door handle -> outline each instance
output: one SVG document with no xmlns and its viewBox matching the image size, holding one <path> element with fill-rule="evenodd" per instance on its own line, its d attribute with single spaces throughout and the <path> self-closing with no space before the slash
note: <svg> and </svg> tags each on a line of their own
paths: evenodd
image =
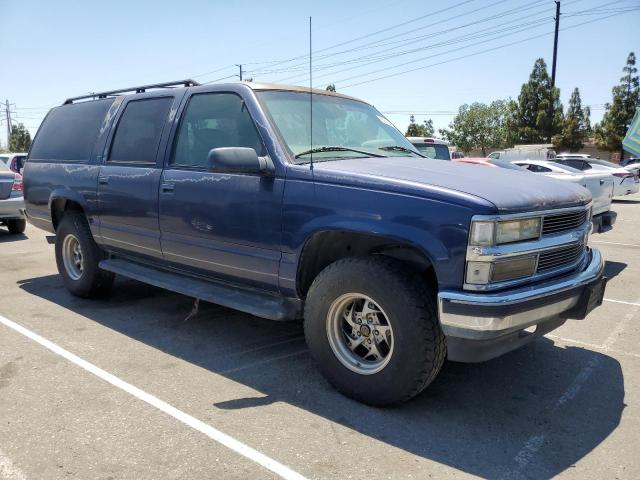
<svg viewBox="0 0 640 480">
<path fill-rule="evenodd" d="M 99 184 L 108 184 L 109 182 L 109 177 L 105 175 L 99 175 L 98 180 Z"/>
<path fill-rule="evenodd" d="M 164 193 L 171 193 L 173 192 L 175 188 L 175 184 L 171 183 L 164 183 L 162 184 L 161 185 L 161 191 Z"/>
<path fill-rule="evenodd" d="M 604 185 L 605 184 L 605 180 L 604 179 L 600 179 L 600 185 Z"/>
</svg>

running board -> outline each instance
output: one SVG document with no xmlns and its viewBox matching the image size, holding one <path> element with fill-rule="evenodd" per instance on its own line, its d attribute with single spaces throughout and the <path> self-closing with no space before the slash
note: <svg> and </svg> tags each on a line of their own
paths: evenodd
<svg viewBox="0 0 640 480">
<path fill-rule="evenodd" d="M 122 259 L 108 259 L 100 261 L 99 268 L 152 285 L 182 294 L 244 312 L 260 317 L 273 320 L 290 320 L 300 318 L 302 309 L 301 300 L 277 296 L 240 288 L 226 284 L 194 278 Z"/>
</svg>

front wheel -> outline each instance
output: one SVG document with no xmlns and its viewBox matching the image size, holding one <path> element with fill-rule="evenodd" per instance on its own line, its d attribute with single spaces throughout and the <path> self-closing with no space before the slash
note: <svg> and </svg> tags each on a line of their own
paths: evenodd
<svg viewBox="0 0 640 480">
<path fill-rule="evenodd" d="M 90 297 L 101 296 L 109 291 L 114 281 L 114 274 L 100 269 L 97 265 L 105 256 L 93 239 L 85 217 L 81 214 L 76 212 L 67 212 L 63 217 L 56 231 L 56 237 L 55 250 L 57 267 L 67 289 L 74 295 L 82 297 Z"/>
<path fill-rule="evenodd" d="M 431 383 L 441 369 L 446 353 L 445 339 L 439 325 L 435 308 L 435 295 L 423 279 L 408 271 L 400 262 L 383 257 L 361 257 L 337 261 L 322 271 L 314 281 L 308 293 L 305 308 L 305 335 L 311 353 L 325 377 L 342 393 L 361 402 L 377 406 L 398 404 L 418 394 Z"/>
</svg>

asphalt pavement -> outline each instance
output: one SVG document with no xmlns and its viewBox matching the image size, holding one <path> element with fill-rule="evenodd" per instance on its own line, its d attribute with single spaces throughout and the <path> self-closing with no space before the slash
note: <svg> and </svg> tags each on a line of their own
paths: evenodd
<svg viewBox="0 0 640 480">
<path fill-rule="evenodd" d="M 272 322 L 210 304 L 201 304 L 198 315 L 188 320 L 192 299 L 119 277 L 110 298 L 99 300 L 78 299 L 67 293 L 56 270 L 53 247 L 46 242 L 45 233 L 29 226 L 25 235 L 15 237 L 0 229 L 0 479 L 113 479 L 334 478 L 338 479 L 511 478 L 640 478 L 640 194 L 613 203 L 619 219 L 612 231 L 591 237 L 591 245 L 603 251 L 609 280 L 604 305 L 582 321 L 572 321 L 527 347 L 482 364 L 446 364 L 438 379 L 419 397 L 396 409 L 375 409 L 350 400 L 333 390 L 316 370 L 306 349 L 300 324 Z"/>
</svg>

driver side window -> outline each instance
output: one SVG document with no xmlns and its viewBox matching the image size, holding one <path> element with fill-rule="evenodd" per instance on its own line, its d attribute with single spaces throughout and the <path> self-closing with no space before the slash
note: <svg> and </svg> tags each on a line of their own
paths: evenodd
<svg viewBox="0 0 640 480">
<path fill-rule="evenodd" d="M 244 147 L 253 148 L 259 156 L 265 155 L 265 151 L 255 126 L 242 98 L 235 94 L 229 93 L 205 93 L 192 96 L 181 120 L 172 158 L 170 164 L 177 166 L 183 166 L 201 168 L 206 168 L 208 154 L 211 149 L 226 147 Z"/>
</svg>

